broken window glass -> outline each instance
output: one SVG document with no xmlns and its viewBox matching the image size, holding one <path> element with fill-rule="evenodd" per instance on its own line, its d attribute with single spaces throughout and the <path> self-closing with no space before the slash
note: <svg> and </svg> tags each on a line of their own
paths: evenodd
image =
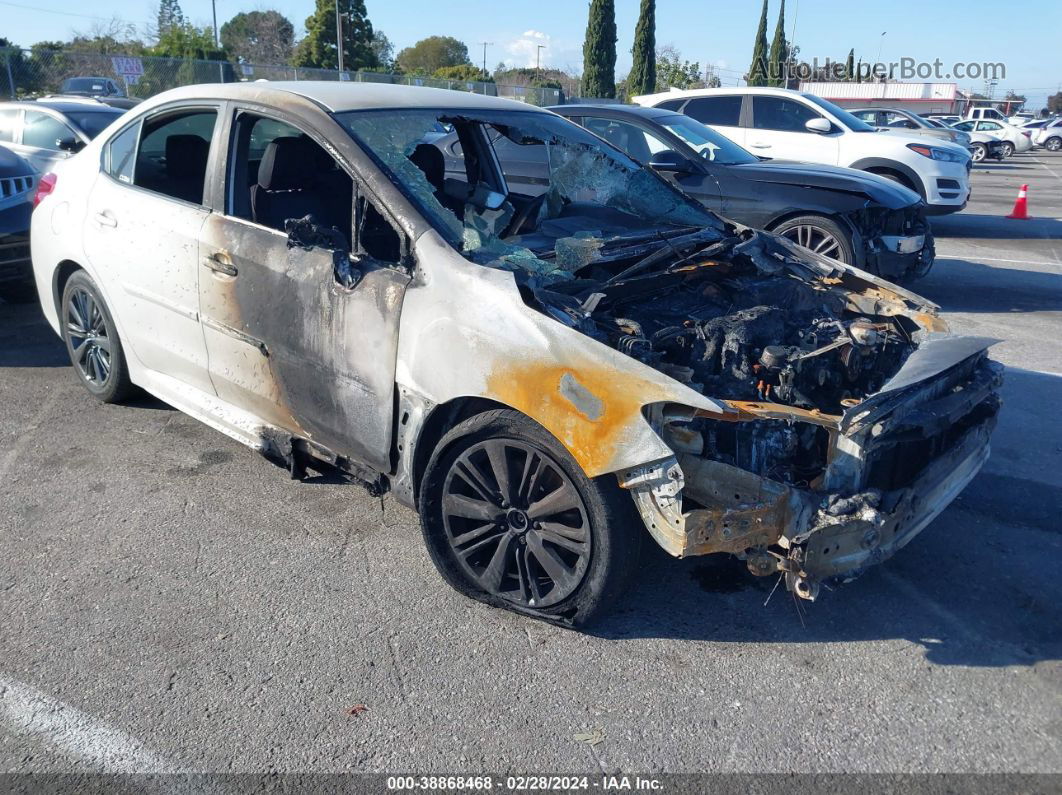
<svg viewBox="0 0 1062 795">
<path fill-rule="evenodd" d="M 420 207 L 428 221 L 468 258 L 482 264 L 530 273 L 551 280 L 569 279 L 580 269 L 600 258 L 611 244 L 634 237 L 658 237 L 684 229 L 712 227 L 724 237 L 724 225 L 720 219 L 627 156 L 608 147 L 590 133 L 562 118 L 536 112 L 407 110 L 345 112 L 337 117 L 382 164 L 399 187 Z"/>
</svg>

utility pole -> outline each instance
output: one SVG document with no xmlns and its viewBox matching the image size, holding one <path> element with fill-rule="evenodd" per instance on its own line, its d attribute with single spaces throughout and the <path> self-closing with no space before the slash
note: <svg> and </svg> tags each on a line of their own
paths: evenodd
<svg viewBox="0 0 1062 795">
<path fill-rule="evenodd" d="M 339 2 L 339 0 L 336 0 L 335 6 L 336 10 L 337 55 L 338 57 L 338 70 L 341 74 L 344 70 L 344 58 L 343 47 L 342 24 Z"/>
<path fill-rule="evenodd" d="M 217 24 L 216 7 L 216 0 L 211 0 L 213 24 L 213 30 L 216 49 L 220 50 L 220 46 L 219 33 Z M 219 82 L 224 82 L 224 67 L 219 63 Z"/>
<path fill-rule="evenodd" d="M 487 46 L 493 46 L 494 42 L 488 42 L 484 41 L 479 43 L 483 48 L 483 75 L 485 79 L 488 75 L 487 68 Z"/>
<path fill-rule="evenodd" d="M 536 44 L 536 69 L 537 77 L 541 78 L 541 73 L 540 58 L 541 50 L 548 45 Z"/>
</svg>

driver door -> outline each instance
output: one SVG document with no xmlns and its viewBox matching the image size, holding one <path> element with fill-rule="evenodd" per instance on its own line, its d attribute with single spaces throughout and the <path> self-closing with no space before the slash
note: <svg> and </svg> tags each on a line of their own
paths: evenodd
<svg viewBox="0 0 1062 795">
<path fill-rule="evenodd" d="M 310 134 L 285 120 L 246 110 L 235 111 L 226 168 L 224 213 L 213 213 L 201 231 L 200 313 L 207 347 L 210 375 L 219 397 L 284 430 L 381 471 L 389 470 L 399 318 L 409 274 L 403 263 L 408 260 L 409 244 L 363 191 Z M 289 236 L 285 222 L 311 215 L 317 223 Z"/>
</svg>

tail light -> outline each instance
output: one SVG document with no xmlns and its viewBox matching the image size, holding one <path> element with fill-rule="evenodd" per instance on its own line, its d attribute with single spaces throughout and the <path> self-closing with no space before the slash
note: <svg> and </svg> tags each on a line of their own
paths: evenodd
<svg viewBox="0 0 1062 795">
<path fill-rule="evenodd" d="M 57 175 L 54 173 L 47 173 L 39 179 L 35 193 L 32 202 L 33 207 L 36 208 L 41 202 L 46 197 L 54 191 L 57 181 Z"/>
<path fill-rule="evenodd" d="M 1031 132 L 1029 131 L 1022 131 L 1022 134 L 1028 138 L 1031 138 Z"/>
</svg>

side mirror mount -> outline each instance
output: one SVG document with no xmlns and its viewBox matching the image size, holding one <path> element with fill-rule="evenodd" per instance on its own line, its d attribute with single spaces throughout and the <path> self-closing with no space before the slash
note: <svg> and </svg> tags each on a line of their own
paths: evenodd
<svg viewBox="0 0 1062 795">
<path fill-rule="evenodd" d="M 673 150 L 663 150 L 652 155 L 648 165 L 652 170 L 663 172 L 669 172 L 679 174 L 687 174 L 692 172 L 693 168 L 688 159 Z"/>
<path fill-rule="evenodd" d="M 79 152 L 86 145 L 81 141 L 73 137 L 65 137 L 56 140 L 56 145 L 59 150 L 71 153 Z"/>
<path fill-rule="evenodd" d="M 809 119 L 805 124 L 806 130 L 817 134 L 825 134 L 831 132 L 833 126 L 826 118 L 818 117 L 813 119 Z"/>
</svg>

